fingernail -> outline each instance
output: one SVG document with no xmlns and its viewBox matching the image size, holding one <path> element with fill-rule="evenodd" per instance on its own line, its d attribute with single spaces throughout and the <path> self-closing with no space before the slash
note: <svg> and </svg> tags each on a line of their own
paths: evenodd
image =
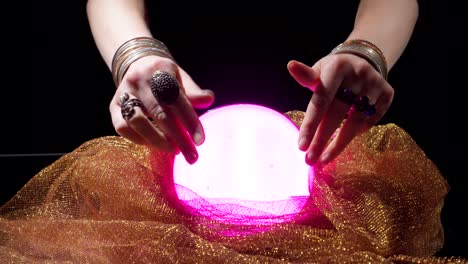
<svg viewBox="0 0 468 264">
<path fill-rule="evenodd" d="M 190 152 L 192 153 L 188 153 L 185 157 L 186 157 L 186 161 L 190 164 L 194 164 L 197 160 L 198 158 L 198 154 L 194 152 Z"/>
<path fill-rule="evenodd" d="M 305 151 L 307 148 L 306 143 L 306 139 L 307 138 L 303 137 L 299 139 L 298 145 L 300 150 Z"/>
<path fill-rule="evenodd" d="M 330 154 L 329 153 L 325 153 L 321 156 L 320 161 L 320 163 L 325 164 L 327 164 L 329 161 Z"/>
<path fill-rule="evenodd" d="M 310 165 L 312 165 L 316 163 L 316 158 L 313 152 L 308 152 L 307 155 L 307 163 Z"/>
<path fill-rule="evenodd" d="M 198 131 L 194 133 L 192 138 L 193 138 L 194 141 L 197 146 L 201 145 L 203 143 L 204 139 L 203 134 L 200 132 Z"/>
</svg>

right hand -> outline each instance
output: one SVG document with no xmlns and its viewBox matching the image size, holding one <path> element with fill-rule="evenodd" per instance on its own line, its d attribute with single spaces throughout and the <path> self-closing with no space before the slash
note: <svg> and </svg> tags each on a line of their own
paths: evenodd
<svg viewBox="0 0 468 264">
<path fill-rule="evenodd" d="M 198 158 L 197 146 L 203 143 L 205 136 L 203 127 L 194 108 L 208 108 L 214 102 L 214 93 L 210 90 L 201 89 L 184 70 L 173 61 L 169 59 L 157 56 L 146 56 L 132 63 L 117 89 L 109 107 L 114 128 L 118 134 L 137 144 L 152 145 L 163 151 L 177 154 L 181 151 L 188 163 L 193 164 Z M 150 81 L 154 72 L 159 70 L 167 72 L 176 78 L 180 87 L 179 95 L 174 103 L 167 105 L 158 101 L 153 94 L 150 87 Z M 135 107 L 135 113 L 130 119 L 126 120 L 121 115 L 121 98 L 126 92 L 131 99 L 136 98 L 142 101 L 143 107 Z"/>
</svg>

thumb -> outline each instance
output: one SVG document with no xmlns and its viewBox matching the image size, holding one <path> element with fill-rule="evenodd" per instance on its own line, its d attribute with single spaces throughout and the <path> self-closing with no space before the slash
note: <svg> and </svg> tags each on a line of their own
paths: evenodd
<svg viewBox="0 0 468 264">
<path fill-rule="evenodd" d="M 213 91 L 206 89 L 201 89 L 194 81 L 184 70 L 180 69 L 182 82 L 184 89 L 186 95 L 189 100 L 195 109 L 196 108 L 200 109 L 209 107 L 214 103 L 215 95 Z"/>
<path fill-rule="evenodd" d="M 317 65 L 310 67 L 303 63 L 298 61 L 292 60 L 287 64 L 287 66 L 288 70 L 291 75 L 299 84 L 312 90 L 313 91 L 315 91 L 316 86 L 319 84 L 320 78 L 319 79 L 320 74 Z"/>
<path fill-rule="evenodd" d="M 213 103 L 215 98 L 215 95 L 213 91 L 205 89 L 206 90 L 198 89 L 192 89 L 187 91 L 187 96 L 190 101 L 195 108 L 206 108 L 210 107 Z"/>
</svg>

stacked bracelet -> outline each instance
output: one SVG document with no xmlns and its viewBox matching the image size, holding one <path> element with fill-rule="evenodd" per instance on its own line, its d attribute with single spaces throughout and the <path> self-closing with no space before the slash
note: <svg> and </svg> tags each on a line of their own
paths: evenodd
<svg viewBox="0 0 468 264">
<path fill-rule="evenodd" d="M 112 62 L 112 74 L 115 85 L 118 87 L 126 72 L 132 63 L 141 58 L 146 56 L 155 55 L 162 57 L 168 58 L 174 60 L 167 47 L 160 41 L 156 39 L 149 37 L 138 37 L 129 40 L 122 44 L 117 50 L 114 55 Z"/>
<path fill-rule="evenodd" d="M 386 79 L 388 75 L 388 69 L 387 62 L 383 53 L 377 46 L 370 42 L 365 40 L 359 39 L 352 39 L 354 40 L 349 40 L 340 44 L 332 50 L 331 54 L 335 54 L 348 53 L 356 55 L 361 57 L 367 60 L 373 67 L 375 69 Z"/>
</svg>

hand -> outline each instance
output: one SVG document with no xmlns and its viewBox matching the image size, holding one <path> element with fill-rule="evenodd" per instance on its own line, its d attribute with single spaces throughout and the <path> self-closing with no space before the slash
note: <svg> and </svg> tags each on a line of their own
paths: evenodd
<svg viewBox="0 0 468 264">
<path fill-rule="evenodd" d="M 352 54 L 336 54 L 324 57 L 311 67 L 297 61 L 289 61 L 288 66 L 289 72 L 298 83 L 312 90 L 313 94 L 307 108 L 299 133 L 299 149 L 306 152 L 306 163 L 312 165 L 318 162 L 325 164 L 332 160 L 350 143 L 353 138 L 369 129 L 381 119 L 392 103 L 394 90 L 386 80 L 364 59 Z M 357 110 L 356 106 L 348 103 L 336 97 L 338 91 L 345 88 L 351 89 L 356 97 L 366 96 L 371 104 L 375 105 L 375 114 L 368 116 Z"/>
<path fill-rule="evenodd" d="M 137 144 L 148 144 L 156 147 L 164 151 L 176 154 L 182 152 L 188 163 L 193 164 L 198 158 L 197 146 L 203 143 L 205 136 L 203 127 L 194 108 L 207 108 L 214 102 L 214 93 L 209 90 L 202 90 L 183 69 L 170 59 L 156 56 L 146 56 L 132 63 L 118 87 L 109 107 L 114 127 L 117 133 Z M 179 94 L 176 100 L 168 105 L 158 101 L 150 89 L 150 81 L 154 72 L 159 70 L 167 72 L 176 78 L 180 88 Z M 126 92 L 130 99 L 136 98 L 142 101 L 142 107 L 134 107 L 134 113 L 127 121 L 123 117 L 121 111 L 121 99 Z"/>
</svg>

